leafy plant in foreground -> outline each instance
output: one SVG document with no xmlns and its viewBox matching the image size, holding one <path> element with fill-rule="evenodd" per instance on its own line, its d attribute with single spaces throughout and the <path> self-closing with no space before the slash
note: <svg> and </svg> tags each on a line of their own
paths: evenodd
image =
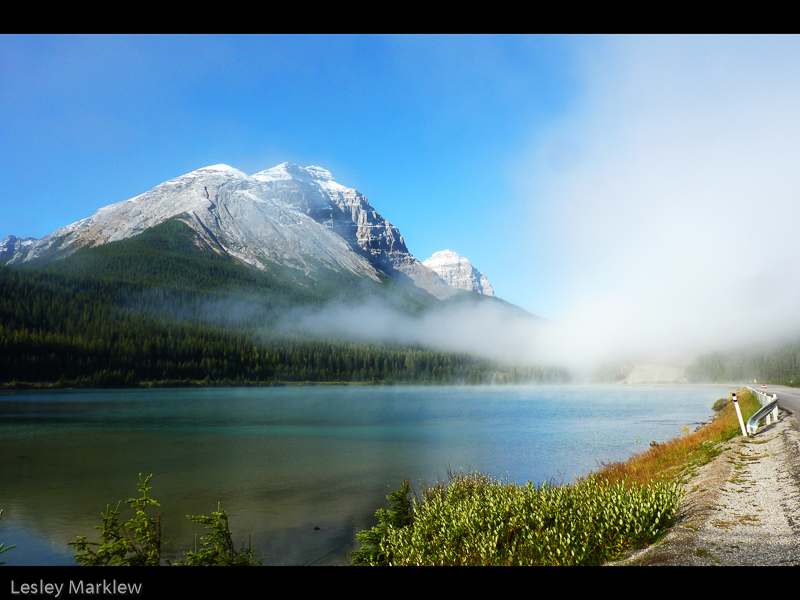
<svg viewBox="0 0 800 600">
<path fill-rule="evenodd" d="M 629 486 L 623 481 L 613 484 L 593 476 L 580 480 L 572 486 L 536 485 L 529 482 L 524 486 L 498 481 L 482 473 L 457 474 L 446 484 L 438 484 L 424 491 L 421 500 L 415 499 L 404 525 L 398 528 L 391 525 L 391 511 L 379 512 L 380 525 L 356 537 L 366 545 L 359 551 L 361 561 L 352 564 L 392 565 L 598 565 L 618 555 L 624 548 L 652 542 L 670 523 L 680 502 L 681 490 L 677 484 L 654 483 L 650 486 Z M 399 495 L 394 497 L 393 508 L 401 507 Z"/>
</svg>

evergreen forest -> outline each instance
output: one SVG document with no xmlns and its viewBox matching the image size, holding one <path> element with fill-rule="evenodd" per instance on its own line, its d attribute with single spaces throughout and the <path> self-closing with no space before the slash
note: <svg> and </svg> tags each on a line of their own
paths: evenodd
<svg viewBox="0 0 800 600">
<path fill-rule="evenodd" d="M 287 270 L 260 270 L 247 266 L 208 244 L 177 217 L 130 239 L 78 250 L 67 257 L 47 256 L 19 266 L 0 265 L 0 386 L 11 388 L 36 386 L 57 387 L 111 387 L 217 385 L 274 385 L 300 383 L 422 384 L 560 382 L 568 376 L 561 369 L 500 365 L 465 354 L 432 351 L 426 348 L 347 341 L 276 332 L 275 324 L 288 309 L 322 307 L 329 299 L 353 297 L 354 292 L 376 294 L 410 314 L 422 314 L 432 301 L 392 281 L 367 282 L 343 275 L 316 278 L 313 282 Z"/>
</svg>

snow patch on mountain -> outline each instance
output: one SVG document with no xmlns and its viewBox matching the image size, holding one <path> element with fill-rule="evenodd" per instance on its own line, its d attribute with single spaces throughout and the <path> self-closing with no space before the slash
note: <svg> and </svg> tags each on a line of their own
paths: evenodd
<svg viewBox="0 0 800 600">
<path fill-rule="evenodd" d="M 488 279 L 484 273 L 474 268 L 468 259 L 448 249 L 443 251 L 436 252 L 422 264 L 434 271 L 449 285 L 455 288 L 483 294 L 489 296 L 495 296 Z"/>
</svg>

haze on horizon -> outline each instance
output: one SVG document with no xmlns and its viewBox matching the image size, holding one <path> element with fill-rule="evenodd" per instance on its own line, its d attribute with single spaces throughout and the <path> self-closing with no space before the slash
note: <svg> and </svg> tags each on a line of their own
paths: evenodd
<svg viewBox="0 0 800 600">
<path fill-rule="evenodd" d="M 800 271 L 796 264 L 797 243 L 795 235 L 800 219 L 800 112 L 800 39 L 796 36 L 616 36 L 588 42 L 580 55 L 585 90 L 575 110 L 555 124 L 530 153 L 528 176 L 521 185 L 532 197 L 532 227 L 539 251 L 553 257 L 560 273 L 552 279 L 561 301 L 554 305 L 552 335 L 545 344 L 566 360 L 588 361 L 619 357 L 682 362 L 698 352 L 785 341 L 800 335 Z"/>
</svg>

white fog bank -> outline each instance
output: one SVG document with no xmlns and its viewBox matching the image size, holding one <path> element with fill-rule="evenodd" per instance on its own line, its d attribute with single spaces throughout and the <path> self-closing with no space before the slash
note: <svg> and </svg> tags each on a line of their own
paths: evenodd
<svg viewBox="0 0 800 600">
<path fill-rule="evenodd" d="M 800 272 L 796 234 L 800 228 L 800 42 L 797 36 L 618 36 L 587 39 L 581 60 L 582 97 L 549 132 L 536 138 L 536 151 L 528 157 L 529 175 L 521 190 L 529 199 L 537 248 L 551 259 L 552 273 L 544 275 L 542 284 L 557 289 L 558 302 L 552 313 L 551 348 L 559 354 L 592 360 L 608 356 L 665 356 L 688 354 L 800 334 Z"/>
</svg>

